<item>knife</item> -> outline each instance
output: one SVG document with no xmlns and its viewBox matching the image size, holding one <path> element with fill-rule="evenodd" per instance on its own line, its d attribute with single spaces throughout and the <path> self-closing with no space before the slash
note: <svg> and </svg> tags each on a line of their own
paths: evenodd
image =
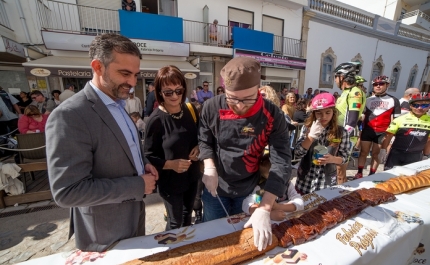
<svg viewBox="0 0 430 265">
<path fill-rule="evenodd" d="M 228 218 L 228 219 L 232 220 L 231 219 L 227 211 L 220 198 L 218 194 L 216 192 L 216 196 L 222 207 L 226 214 Z M 232 222 L 231 224 L 233 227 L 236 232 L 237 230 Z"/>
<path fill-rule="evenodd" d="M 216 196 L 221 205 L 225 212 L 228 218 L 230 218 L 229 214 L 228 213 L 221 200 L 218 194 L 216 192 Z"/>
</svg>

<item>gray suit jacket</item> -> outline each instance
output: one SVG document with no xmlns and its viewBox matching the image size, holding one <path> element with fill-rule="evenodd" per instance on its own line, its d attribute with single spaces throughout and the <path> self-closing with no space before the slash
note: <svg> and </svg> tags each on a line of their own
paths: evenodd
<svg viewBox="0 0 430 265">
<path fill-rule="evenodd" d="M 144 213 L 145 209 L 143 201 L 145 184 L 142 178 L 137 175 L 132 155 L 126 140 L 120 128 L 107 108 L 88 82 L 84 89 L 76 94 L 73 98 L 62 103 L 50 114 L 46 127 L 48 173 L 53 196 L 58 206 L 71 208 L 70 235 L 74 232 L 77 248 L 87 251 L 104 251 L 113 243 L 119 240 L 136 236 L 144 235 Z"/>
</svg>

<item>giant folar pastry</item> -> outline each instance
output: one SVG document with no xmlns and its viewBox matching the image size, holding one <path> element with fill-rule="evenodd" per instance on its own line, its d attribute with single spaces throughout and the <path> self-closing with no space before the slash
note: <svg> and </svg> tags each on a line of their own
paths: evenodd
<svg viewBox="0 0 430 265">
<path fill-rule="evenodd" d="M 152 264 L 163 265 L 185 265 L 189 264 L 210 265 L 223 265 L 236 264 L 256 257 L 264 254 L 264 253 L 273 249 L 278 245 L 278 241 L 275 235 L 271 244 L 263 251 L 259 251 L 254 245 L 253 230 L 251 228 L 246 229 L 229 234 L 186 245 L 166 251 L 155 254 L 150 256 L 127 262 L 125 265 L 148 265 Z"/>
<path fill-rule="evenodd" d="M 414 189 L 422 187 L 430 186 L 430 174 L 428 170 L 419 173 L 414 176 L 402 176 L 394 178 L 390 178 L 390 179 L 382 183 L 376 184 L 376 188 L 395 194 L 399 194 Z"/>
</svg>

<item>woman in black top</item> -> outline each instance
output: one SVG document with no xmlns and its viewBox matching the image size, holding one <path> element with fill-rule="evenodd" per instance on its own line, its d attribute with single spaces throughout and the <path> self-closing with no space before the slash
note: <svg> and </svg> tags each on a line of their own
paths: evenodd
<svg viewBox="0 0 430 265">
<path fill-rule="evenodd" d="M 303 123 L 306 119 L 308 117 L 308 113 L 306 111 L 307 103 L 308 103 L 306 99 L 300 98 L 302 99 L 299 99 L 296 105 L 296 109 L 293 116 L 292 120 L 295 122 L 299 123 Z"/>
<path fill-rule="evenodd" d="M 191 225 L 191 217 L 194 201 L 196 194 L 198 181 L 201 176 L 198 159 L 199 154 L 197 133 L 198 121 L 199 118 L 196 110 L 192 104 L 185 104 L 187 88 L 183 73 L 176 66 L 167 66 L 160 69 L 157 74 L 155 80 L 155 95 L 159 106 L 151 115 L 148 120 L 146 127 L 144 146 L 144 151 L 147 158 L 157 169 L 159 173 L 158 187 L 159 193 L 163 200 L 167 211 L 167 219 L 166 230 L 169 230 Z"/>
<path fill-rule="evenodd" d="M 27 92 L 21 91 L 19 95 L 20 99 L 21 99 L 17 104 L 21 110 L 22 114 L 23 113 L 25 108 L 32 103 L 32 101 Z"/>
</svg>

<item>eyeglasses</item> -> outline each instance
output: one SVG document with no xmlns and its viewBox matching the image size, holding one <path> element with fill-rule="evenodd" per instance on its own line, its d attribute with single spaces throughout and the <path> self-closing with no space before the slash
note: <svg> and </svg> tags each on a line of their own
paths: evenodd
<svg viewBox="0 0 430 265">
<path fill-rule="evenodd" d="M 421 107 L 423 109 L 428 108 L 430 107 L 430 103 L 424 103 L 420 104 L 414 103 L 410 105 L 414 108 L 418 108 Z"/>
<path fill-rule="evenodd" d="M 183 94 L 185 89 L 183 88 L 177 88 L 179 89 L 172 90 L 168 90 L 160 91 L 165 95 L 163 96 L 170 97 L 174 94 L 172 93 L 174 93 L 179 96 Z"/>
<path fill-rule="evenodd" d="M 386 84 L 385 82 L 376 82 L 378 83 L 373 83 L 373 86 L 382 86 Z"/>
<path fill-rule="evenodd" d="M 253 104 L 258 100 L 256 99 L 245 99 L 241 100 L 236 98 L 230 98 L 226 97 L 226 102 L 232 104 L 234 104 L 235 105 L 240 103 L 241 101 L 244 105 L 248 105 Z"/>
</svg>

